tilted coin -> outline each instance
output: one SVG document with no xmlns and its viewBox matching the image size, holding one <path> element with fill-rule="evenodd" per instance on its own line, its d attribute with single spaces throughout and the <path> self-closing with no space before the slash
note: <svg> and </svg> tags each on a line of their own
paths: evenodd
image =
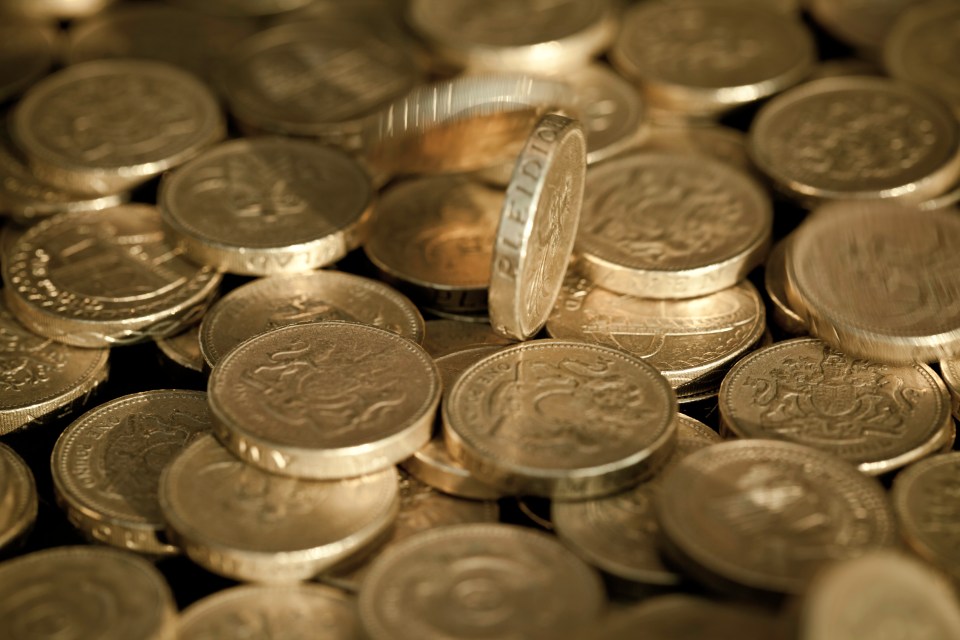
<svg viewBox="0 0 960 640">
<path fill-rule="evenodd" d="M 300 272 L 328 266 L 362 244 L 375 196 L 365 170 L 344 152 L 311 142 L 277 137 L 235 139 L 208 150 L 164 178 L 158 200 L 165 224 L 190 260 L 232 273 L 257 276 Z"/>
<path fill-rule="evenodd" d="M 939 364 L 942 379 L 944 380 L 952 398 L 952 412 L 955 417 L 960 415 L 960 359 L 949 359 L 945 360 L 941 360 Z"/>
<path fill-rule="evenodd" d="M 249 339 L 223 357 L 211 371 L 208 392 L 217 435 L 231 451 L 249 463 L 277 474 L 320 479 L 352 477 L 381 470 L 409 457 L 429 440 L 441 392 L 437 367 L 418 344 L 382 329 L 355 323 L 319 322 L 282 327 Z"/>
<path fill-rule="evenodd" d="M 57 56 L 58 32 L 45 25 L 6 19 L 0 27 L 0 102 L 5 102 L 21 93 L 34 82 L 44 76 L 52 67 Z"/>
<path fill-rule="evenodd" d="M 960 256 L 955 249 L 960 241 L 960 221 L 954 213 L 945 210 L 920 213 L 891 204 L 863 205 L 839 203 L 821 208 L 794 233 L 787 257 L 787 294 L 792 307 L 802 312 L 810 328 L 810 333 L 851 356 L 889 362 L 930 362 L 960 355 Z"/>
<path fill-rule="evenodd" d="M 147 561 L 127 552 L 101 547 L 66 546 L 32 553 L 0 564 L 0 626 L 9 640 L 31 640 L 44 637 L 97 638 L 104 640 L 169 640 L 174 634 L 176 610 L 170 590 L 162 575 Z"/>
<path fill-rule="evenodd" d="M 0 16 L 10 15 L 35 20 L 62 20 L 86 17 L 94 14 L 113 4 L 117 0 L 0 0 Z"/>
<path fill-rule="evenodd" d="M 199 4 L 192 0 L 166 0 L 172 3 L 181 5 L 193 10 L 200 10 L 214 14 L 229 16 L 264 16 L 282 13 L 300 8 L 309 4 L 312 0 L 206 0 Z"/>
<path fill-rule="evenodd" d="M 181 640 L 202 640 L 252 637 L 281 638 L 292 640 L 311 640 L 319 637 L 325 640 L 357 640 L 361 634 L 359 619 L 354 599 L 333 588 L 314 584 L 293 585 L 248 585 L 225 589 L 194 603 L 182 613 L 177 628 L 177 637 Z"/>
<path fill-rule="evenodd" d="M 357 322 L 381 328 L 416 342 L 424 337 L 424 322 L 416 308 L 409 300 L 385 284 L 348 273 L 321 270 L 309 273 L 284 275 L 256 280 L 235 289 L 221 299 L 204 315 L 200 331 L 200 348 L 205 362 L 212 368 L 226 353 L 249 338 L 283 326 L 323 321 Z"/>
<path fill-rule="evenodd" d="M 200 341 L 200 324 L 198 323 L 180 333 L 167 337 L 155 339 L 158 349 L 167 359 L 180 367 L 195 373 L 203 373 L 205 361 L 201 352 Z"/>
<path fill-rule="evenodd" d="M 713 445 L 690 454 L 664 474 L 655 506 L 670 555 L 694 576 L 714 587 L 727 586 L 755 593 L 798 593 L 804 590 L 815 573 L 832 561 L 856 557 L 877 549 L 892 546 L 896 539 L 895 519 L 881 484 L 858 471 L 855 467 L 831 455 L 794 443 L 759 440 L 741 440 Z"/>
<path fill-rule="evenodd" d="M 545 534 L 509 525 L 488 524 L 451 526 L 418 534 L 397 545 L 374 563 L 361 587 L 359 603 L 362 626 L 372 640 L 441 637 L 527 638 L 534 640 L 563 637 L 579 637 L 598 618 L 603 601 L 602 588 L 596 575 L 575 556 Z"/>
<path fill-rule="evenodd" d="M 751 269 L 761 263 L 769 243 L 772 221 L 770 197 L 747 174 L 708 158 L 671 153 L 649 152 L 620 157 L 589 169 L 583 211 L 575 248 L 583 271 L 597 285 L 618 292 L 646 298 L 686 298 L 706 295 L 732 286 L 744 278 Z"/>
<path fill-rule="evenodd" d="M 639 359 L 609 347 L 547 339 L 509 347 L 478 362 L 460 376 L 443 405 L 444 437 L 449 451 L 480 480 L 507 493 L 569 499 L 576 499 L 610 494 L 633 485 L 657 470 L 673 450 L 676 437 L 676 399 L 668 383 L 654 368 Z"/>
<path fill-rule="evenodd" d="M 626 14 L 617 40 L 611 51 L 611 59 L 617 68 L 640 85 L 652 109 L 697 117 L 715 116 L 734 107 L 770 96 L 802 81 L 817 58 L 813 38 L 800 21 L 757 3 L 703 2 L 686 1 L 681 3 L 661 0 L 634 5 Z"/>
<path fill-rule="evenodd" d="M 559 292 L 576 236 L 583 199 L 586 167 L 586 148 L 582 126 L 578 121 L 555 114 L 549 114 L 538 122 L 517 159 L 503 204 L 492 255 L 489 301 L 491 323 L 497 333 L 511 339 L 524 340 L 536 335 L 545 324 Z"/>
<path fill-rule="evenodd" d="M 900 14 L 912 5 L 918 4 L 925 0 L 885 0 L 878 2 L 867 0 L 808 0 L 807 9 L 818 24 L 835 37 L 859 50 L 861 54 L 873 59 L 880 55 L 882 46 Z"/>
<path fill-rule="evenodd" d="M 687 126 L 664 123 L 655 123 L 649 127 L 639 146 L 644 150 L 701 155 L 709 157 L 749 174 L 757 172 L 747 151 L 745 134 L 738 130 L 718 125 Z"/>
<path fill-rule="evenodd" d="M 164 63 L 142 60 L 123 59 L 93 61 L 61 70 L 33 86 L 16 106 L 12 118 L 12 135 L 39 179 L 61 189 L 83 194 L 105 195 L 127 190 L 187 160 L 225 135 L 225 122 L 218 103 L 211 91 L 194 76 Z"/>
<path fill-rule="evenodd" d="M 723 431 L 744 438 L 763 438 L 793 442 L 817 448 L 856 465 L 860 471 L 872 475 L 879 475 L 902 467 L 952 444 L 954 433 L 948 392 L 940 379 L 926 364 L 890 365 L 852 357 L 832 349 L 818 339 L 802 338 L 779 343 L 758 350 L 736 363 L 724 379 L 720 389 L 719 406 Z"/>
<path fill-rule="evenodd" d="M 956 580 L 960 580 L 960 503 L 957 499 L 960 494 L 960 451 L 930 457 L 912 465 L 898 474 L 894 481 L 891 497 L 904 539 L 915 552 Z"/>
<path fill-rule="evenodd" d="M 494 332 L 491 326 L 480 323 L 471 323 L 445 319 L 428 320 L 425 325 L 423 344 L 424 349 L 435 359 L 467 349 L 483 346 L 508 345 L 511 341 Z"/>
<path fill-rule="evenodd" d="M 807 333 L 807 326 L 803 316 L 792 309 L 787 295 L 786 282 L 786 259 L 789 237 L 774 244 L 766 260 L 764 272 L 764 288 L 770 303 L 771 317 L 773 321 L 780 330 L 791 335 L 803 335 Z"/>
<path fill-rule="evenodd" d="M 443 176 L 414 179 L 389 188 L 377 204 L 374 223 L 363 251 L 385 278 L 395 283 L 417 302 L 429 308 L 457 312 L 485 311 L 487 307 L 487 289 L 490 283 L 491 259 L 499 214 L 504 200 L 503 192 L 462 176 Z"/>
<path fill-rule="evenodd" d="M 304 580 L 314 576 L 378 539 L 394 521 L 398 506 L 397 472 L 393 469 L 348 480 L 320 481 L 284 477 L 263 471 L 236 458 L 212 437 L 202 437 L 178 455 L 161 476 L 159 497 L 162 511 L 176 542 L 191 560 L 211 571 L 234 579 L 271 583 Z"/>
<path fill-rule="evenodd" d="M 575 268 L 569 270 L 559 297 L 546 325 L 548 334 L 554 338 L 583 341 L 617 348 L 641 358 L 659 370 L 675 389 L 706 383 L 716 386 L 729 366 L 753 347 L 762 336 L 765 326 L 765 313 L 762 299 L 754 287 L 747 281 L 709 295 L 681 300 L 660 300 L 641 298 L 600 288 Z"/>
<path fill-rule="evenodd" d="M 878 64 L 859 58 L 851 57 L 849 58 L 837 58 L 820 61 L 808 76 L 807 81 L 829 78 L 852 76 L 884 76 L 883 70 Z"/>
<path fill-rule="evenodd" d="M 97 212 L 81 212 L 61 214 L 40 222 L 21 237 L 3 265 L 4 295 L 11 312 L 33 332 L 75 346 L 98 347 L 132 343 L 177 333 L 197 320 L 211 301 L 221 278 L 213 269 L 196 265 L 181 257 L 182 252 L 168 243 L 162 229 L 160 213 L 150 205 L 129 204 Z"/>
<path fill-rule="evenodd" d="M 0 549 L 22 540 L 32 527 L 36 519 L 38 510 L 38 498 L 35 480 L 27 463 L 11 448 L 0 442 Z"/>
<path fill-rule="evenodd" d="M 860 77 L 840 77 L 810 82 L 773 99 L 760 110 L 750 127 L 749 148 L 753 160 L 779 190 L 806 206 L 830 199 L 863 200 L 895 199 L 918 203 L 944 192 L 960 178 L 960 124 L 944 103 L 910 85 L 884 78 Z"/>
<path fill-rule="evenodd" d="M 177 553 L 178 549 L 162 537 L 165 524 L 157 496 L 159 479 L 162 471 L 178 453 L 199 436 L 212 433 L 205 392 L 194 391 L 153 390 L 117 398 L 87 412 L 68 426 L 58 439 L 50 459 L 55 492 L 71 523 L 92 540 L 121 548 L 149 554 L 164 555 Z"/>
</svg>

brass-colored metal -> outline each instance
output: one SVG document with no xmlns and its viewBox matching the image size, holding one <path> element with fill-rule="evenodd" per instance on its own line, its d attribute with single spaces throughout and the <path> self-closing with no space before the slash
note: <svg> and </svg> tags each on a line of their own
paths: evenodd
<svg viewBox="0 0 960 640">
<path fill-rule="evenodd" d="M 38 514 L 38 497 L 35 480 L 27 463 L 11 448 L 0 442 L 0 549 L 13 546 L 21 542 L 32 528 Z"/>
<path fill-rule="evenodd" d="M 205 364 L 200 345 L 200 324 L 198 323 L 180 333 L 167 337 L 155 339 L 156 344 L 163 356 L 176 365 L 191 372 L 199 374 L 203 373 Z"/>
<path fill-rule="evenodd" d="M 0 3 L 0 58 L 0 104 L 19 95 L 32 84 L 49 72 L 56 60 L 60 43 L 58 31 L 46 25 L 2 17 L 3 4 Z"/>
<path fill-rule="evenodd" d="M 857 50 L 861 55 L 870 59 L 879 59 L 883 45 L 887 38 L 899 15 L 911 5 L 917 4 L 923 0 L 885 0 L 881 2 L 864 2 L 860 0 L 808 0 L 807 9 L 816 22 L 832 35 Z"/>
<path fill-rule="evenodd" d="M 423 342 L 423 347 L 433 358 L 438 359 L 461 351 L 483 346 L 505 346 L 511 344 L 511 341 L 494 332 L 490 324 L 464 322 L 454 320 L 439 319 L 426 321 Z"/>
<path fill-rule="evenodd" d="M 807 334 L 807 327 L 803 316 L 792 309 L 787 296 L 786 265 L 787 246 L 789 242 L 789 236 L 773 245 L 765 263 L 764 278 L 764 289 L 770 302 L 771 318 L 778 328 L 785 333 L 797 336 Z"/>
</svg>

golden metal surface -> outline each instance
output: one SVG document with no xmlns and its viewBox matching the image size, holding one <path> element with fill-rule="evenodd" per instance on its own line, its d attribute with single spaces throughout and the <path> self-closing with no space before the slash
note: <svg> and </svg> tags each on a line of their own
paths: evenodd
<svg viewBox="0 0 960 640">
<path fill-rule="evenodd" d="M 32 472 L 26 462 L 12 449 L 0 442 L 0 549 L 20 543 L 33 526 L 38 512 L 38 497 L 36 485 Z"/>
</svg>

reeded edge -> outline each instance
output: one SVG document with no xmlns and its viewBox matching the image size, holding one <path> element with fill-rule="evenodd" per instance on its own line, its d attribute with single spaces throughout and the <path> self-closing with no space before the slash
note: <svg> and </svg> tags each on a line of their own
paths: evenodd
<svg viewBox="0 0 960 640">
<path fill-rule="evenodd" d="M 946 384 L 948 390 L 951 398 L 951 407 L 954 417 L 960 416 L 960 380 L 956 377 L 955 373 L 960 373 L 960 371 L 955 372 L 951 363 L 954 359 L 943 359 L 939 361 L 939 366 L 941 377 Z"/>
<path fill-rule="evenodd" d="M 188 332 L 192 331 L 194 325 L 192 325 L 183 332 L 169 336 L 154 339 L 156 346 L 166 359 L 175 365 L 191 373 L 200 374 L 204 374 L 204 368 L 202 362 L 199 367 L 181 352 L 177 350 L 171 345 L 171 341 Z M 201 361 L 203 361 L 202 354 L 201 355 Z"/>
<path fill-rule="evenodd" d="M 35 479 L 31 470 L 27 464 L 14 449 L 0 442 L 0 458 L 4 458 L 0 465 L 6 465 L 16 474 L 20 474 L 18 480 L 27 485 L 25 491 L 27 499 L 17 512 L 10 512 L 12 522 L 9 528 L 0 530 L 0 549 L 10 546 L 14 546 L 28 535 L 35 523 L 38 513 L 39 502 Z M 4 501 L 5 510 L 19 505 L 7 503 L 4 496 L 0 496 Z M 8 488 L 8 491 L 15 491 L 15 482 Z"/>
<path fill-rule="evenodd" d="M 400 466 L 412 476 L 433 489 L 448 495 L 471 500 L 496 500 L 504 496 L 495 488 L 485 485 L 474 477 L 466 468 L 449 465 L 426 455 L 421 448 L 410 457 L 401 462 Z M 442 436 L 438 434 L 434 439 L 439 440 L 438 446 L 444 446 Z"/>
<path fill-rule="evenodd" d="M 378 271 L 383 280 L 396 286 L 420 304 L 454 312 L 485 312 L 488 308 L 488 291 L 489 283 L 474 285 L 450 285 L 443 283 L 429 282 L 401 271 L 396 267 L 385 262 L 365 244 L 363 250 L 365 255 Z"/>
<path fill-rule="evenodd" d="M 791 235 L 772 245 L 767 257 L 764 273 L 764 288 L 770 301 L 771 316 L 778 328 L 785 333 L 795 336 L 804 336 L 807 332 L 806 323 L 801 315 L 793 310 L 789 305 L 786 298 L 786 260 L 787 248 Z"/>
</svg>

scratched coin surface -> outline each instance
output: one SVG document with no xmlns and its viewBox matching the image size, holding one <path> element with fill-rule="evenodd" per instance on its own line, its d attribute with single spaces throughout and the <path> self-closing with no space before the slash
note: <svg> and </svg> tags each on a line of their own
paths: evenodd
<svg viewBox="0 0 960 640">
<path fill-rule="evenodd" d="M 0 549 L 17 542 L 25 536 L 33 526 L 38 512 L 38 498 L 35 480 L 29 466 L 13 449 L 0 442 Z"/>
<path fill-rule="evenodd" d="M 556 340 L 542 340 L 509 347 L 478 362 L 461 375 L 450 390 L 443 407 L 444 436 L 449 451 L 480 480 L 510 494 L 573 499 L 610 494 L 633 485 L 656 470 L 672 452 L 676 438 L 676 398 L 667 381 L 652 366 L 635 357 L 609 347 Z"/>
<path fill-rule="evenodd" d="M 579 121 L 550 113 L 538 122 L 517 159 L 511 180 L 507 187 L 493 248 L 489 297 L 491 323 L 497 333 L 512 339 L 525 340 L 535 335 L 544 326 L 560 290 L 576 236 L 583 199 L 586 167 L 586 144 L 582 126 Z"/>
<path fill-rule="evenodd" d="M 162 538 L 165 523 L 157 498 L 158 485 L 161 472 L 178 453 L 199 436 L 212 433 L 206 394 L 198 391 L 155 390 L 124 396 L 101 405 L 87 412 L 68 426 L 58 439 L 51 457 L 51 467 L 56 495 L 72 524 L 91 540 L 148 554 L 165 555 L 178 553 L 178 549 Z"/>
<path fill-rule="evenodd" d="M 801 593 L 815 573 L 832 561 L 856 557 L 877 549 L 891 547 L 896 541 L 895 519 L 882 486 L 845 461 L 814 449 L 793 443 L 759 440 L 742 440 L 717 444 L 688 455 L 664 474 L 655 506 L 670 556 L 704 582 L 736 585 L 754 592 Z"/>
<path fill-rule="evenodd" d="M 100 547 L 67 546 L 35 552 L 0 564 L 0 626 L 9 640 L 32 640 L 38 638 L 96 638 L 104 640 L 126 640 L 133 638 L 148 640 L 166 640 L 174 634 L 176 610 L 170 590 L 161 574 L 147 561 L 128 552 Z"/>
<path fill-rule="evenodd" d="M 308 640 L 319 638 L 326 640 L 357 640 L 361 632 L 355 601 L 340 591 L 326 586 L 314 584 L 293 585 L 247 585 L 222 590 L 195 603 L 183 611 L 177 627 L 177 638 L 181 640 L 205 640 L 235 638 L 285 638 L 291 640 Z"/>
<path fill-rule="evenodd" d="M 198 373 L 203 372 L 205 362 L 201 352 L 200 343 L 200 324 L 196 323 L 189 328 L 182 332 L 168 337 L 158 338 L 155 341 L 160 352 L 170 361 L 176 365 L 191 372 Z"/>
<path fill-rule="evenodd" d="M 504 200 L 504 193 L 462 176 L 423 177 L 401 183 L 387 190 L 376 206 L 374 223 L 363 251 L 383 276 L 403 288 L 414 301 L 433 309 L 467 312 L 486 310 L 487 304 L 487 288 L 490 282 L 491 259 L 499 214 Z"/>
<path fill-rule="evenodd" d="M 478 323 L 472 323 L 446 319 L 426 320 L 423 344 L 424 349 L 435 359 L 467 349 L 483 346 L 508 345 L 511 341 L 494 332 L 490 324 Z"/>
<path fill-rule="evenodd" d="M 0 102 L 5 102 L 19 94 L 47 73 L 53 65 L 57 56 L 58 32 L 46 25 L 16 20 L 5 19 L 0 28 L 0 82 Z"/>
<path fill-rule="evenodd" d="M 770 302 L 771 318 L 778 328 L 785 333 L 791 335 L 803 335 L 807 333 L 806 321 L 802 315 L 793 310 L 788 299 L 786 287 L 786 259 L 789 236 L 773 245 L 767 258 L 764 271 L 764 288 Z"/>
<path fill-rule="evenodd" d="M 388 286 L 377 281 L 342 272 L 322 270 L 303 274 L 290 274 L 255 280 L 233 290 L 212 306 L 202 319 L 199 347 L 207 364 L 212 368 L 232 349 L 249 338 L 283 326 L 323 321 L 337 321 L 361 323 L 381 328 L 419 343 L 424 337 L 424 322 L 418 310 L 409 300 Z"/>
<path fill-rule="evenodd" d="M 210 435 L 198 439 L 175 458 L 162 474 L 159 494 L 161 509 L 176 542 L 191 560 L 215 573 L 239 580 L 273 583 L 307 580 L 366 546 L 383 534 L 395 519 L 398 506 L 398 483 L 396 469 L 389 469 L 357 478 L 332 481 L 319 481 L 286 477 L 263 471 L 240 460 L 224 448 Z"/>
<path fill-rule="evenodd" d="M 759 111 L 749 131 L 749 150 L 754 161 L 780 191 L 808 206 L 829 199 L 865 200 L 899 199 L 911 202 L 922 202 L 945 191 L 955 183 L 960 173 L 960 123 L 942 102 L 907 84 L 884 78 L 866 77 L 824 78 L 791 90 L 772 100 Z"/>
<path fill-rule="evenodd" d="M 446 638 L 501 638 L 512 637 L 539 640 L 561 637 L 576 637 L 590 627 L 599 616 L 603 600 L 601 583 L 594 572 L 555 540 L 543 533 L 502 524 L 452 526 L 421 533 L 404 541 L 379 558 L 371 568 L 360 590 L 359 607 L 363 628 L 372 640 L 402 640 L 427 637 Z"/>
<path fill-rule="evenodd" d="M 839 203 L 825 206 L 794 232 L 787 260 L 788 299 L 794 309 L 801 309 L 810 327 L 810 333 L 851 356 L 889 362 L 931 362 L 960 355 L 960 255 L 955 249 L 960 241 L 960 219 L 947 210 L 920 213 L 891 204 L 861 205 Z"/>
<path fill-rule="evenodd" d="M 222 278 L 212 268 L 196 266 L 181 256 L 182 252 L 169 244 L 162 229 L 160 213 L 151 205 L 129 204 L 101 211 L 60 214 L 36 224 L 19 239 L 3 264 L 4 295 L 10 311 L 33 332 L 67 344 L 84 347 L 99 347 L 133 343 L 177 333 L 197 320 L 211 301 Z"/>
<path fill-rule="evenodd" d="M 225 122 L 218 103 L 211 90 L 193 75 L 164 63 L 143 60 L 119 59 L 94 61 L 68 67 L 35 84 L 17 105 L 12 115 L 12 134 L 38 178 L 58 188 L 79 193 L 103 195 L 127 190 L 187 160 L 225 135 Z"/>
<path fill-rule="evenodd" d="M 352 477 L 378 471 L 406 459 L 428 441 L 440 397 L 440 380 L 435 363 L 418 344 L 383 329 L 362 324 L 324 321 L 278 328 L 250 339 L 225 355 L 211 372 L 208 394 L 217 434 L 228 448 L 248 463 L 278 474 L 321 479 Z"/>
<path fill-rule="evenodd" d="M 165 223 L 191 260 L 231 273 L 258 276 L 307 271 L 330 265 L 361 244 L 371 214 L 374 195 L 370 179 L 361 166 L 342 151 L 311 142 L 277 137 L 257 137 L 230 141 L 206 151 L 163 179 L 158 200 Z"/>
<path fill-rule="evenodd" d="M 644 298 L 686 298 L 705 295 L 733 286 L 764 258 L 769 242 L 772 222 L 771 200 L 759 185 L 741 171 L 705 157 L 661 152 L 645 152 L 617 158 L 589 170 L 586 191 L 576 245 L 584 273 L 600 287 Z"/>
</svg>

